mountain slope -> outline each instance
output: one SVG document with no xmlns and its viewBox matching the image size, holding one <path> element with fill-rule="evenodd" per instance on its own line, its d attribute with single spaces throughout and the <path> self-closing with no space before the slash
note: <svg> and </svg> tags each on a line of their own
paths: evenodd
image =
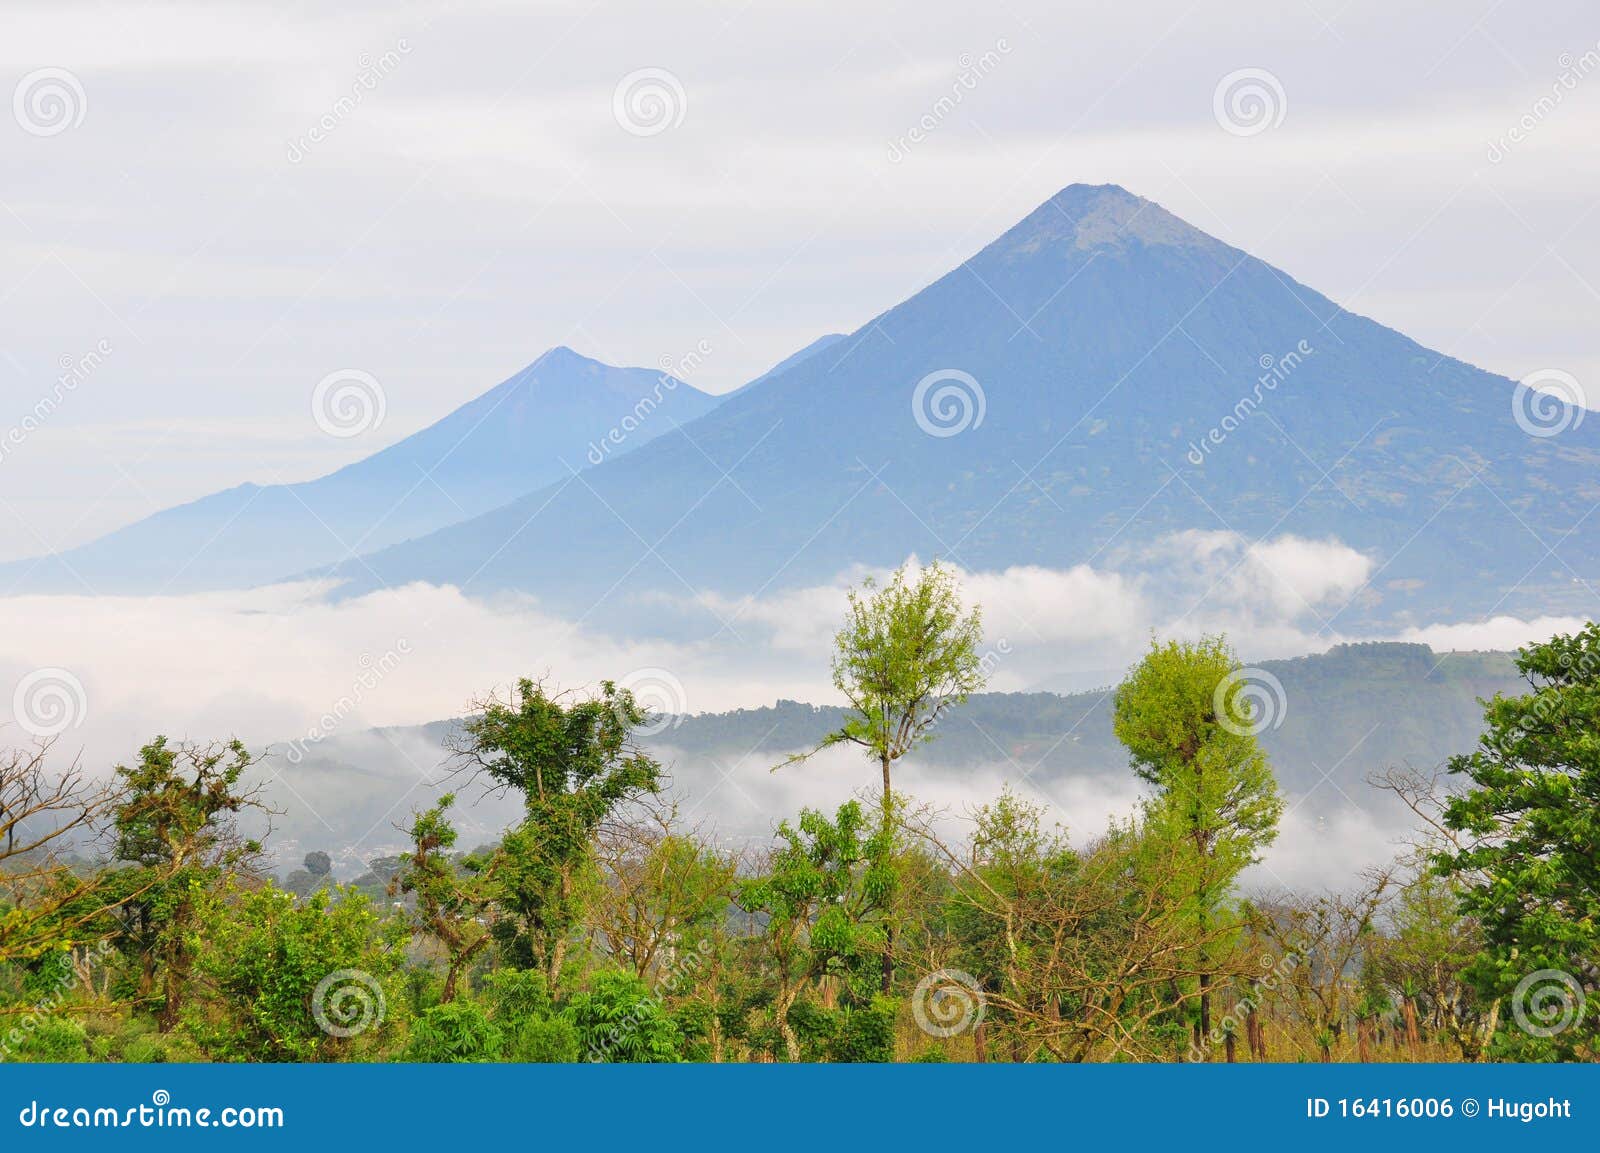
<svg viewBox="0 0 1600 1153">
<path fill-rule="evenodd" d="M 1262 732 L 1262 740 L 1284 792 L 1316 813 L 1346 806 L 1380 812 L 1387 802 L 1367 782 L 1370 776 L 1401 766 L 1430 770 L 1452 754 L 1470 751 L 1483 731 L 1481 698 L 1528 691 L 1509 654 L 1488 652 L 1437 653 L 1416 644 L 1359 644 L 1291 660 L 1260 662 L 1284 687 L 1281 723 Z M 1073 782 L 1107 780 L 1133 787 L 1126 752 L 1114 737 L 1106 690 L 1060 695 L 1049 693 L 980 693 L 948 715 L 934 741 L 915 750 L 902 779 L 909 794 L 927 799 L 929 788 L 963 782 L 988 788 L 980 769 L 995 768 L 1030 794 L 1067 802 Z M 415 790 L 420 769 L 441 764 L 454 721 L 337 735 L 308 748 L 298 763 L 274 753 L 269 767 L 290 786 L 273 796 L 284 812 L 275 829 L 297 843 L 279 854 L 296 863 L 304 850 L 361 848 L 353 857 L 366 861 L 377 849 L 399 847 L 392 811 L 403 795 L 419 808 L 430 795 Z M 781 700 L 775 706 L 675 718 L 645 742 L 671 768 L 672 790 L 688 812 L 714 819 L 722 832 L 762 836 L 785 811 L 763 805 L 780 800 L 773 785 L 788 788 L 816 773 L 770 773 L 789 753 L 812 749 L 844 720 L 842 709 Z M 472 788 L 464 794 L 460 818 L 468 840 L 490 840 L 518 815 L 515 798 L 481 798 Z M 862 761 L 860 778 L 827 779 L 810 803 L 831 804 L 866 779 L 871 767 Z M 305 797 L 316 797 L 317 812 L 307 810 Z"/>
<path fill-rule="evenodd" d="M 558 346 L 502 383 L 412 436 L 324 477 L 303 483 L 263 486 L 247 483 L 162 512 L 58 556 L 0 566 L 0 590 L 27 590 L 168 591 L 250 585 L 400 541 L 485 512 L 603 458 L 621 454 L 713 408 L 719 399 L 651 369 L 612 367 Z M 620 435 L 616 444 L 606 442 L 613 429 Z"/>
<path fill-rule="evenodd" d="M 1150 552 L 1169 535 L 1189 528 L 1337 539 L 1373 558 L 1376 579 L 1341 614 L 1339 625 L 1586 604 L 1597 599 L 1579 579 L 1600 560 L 1600 533 L 1581 529 L 1600 496 L 1600 420 L 1545 438 L 1527 435 L 1512 417 L 1512 382 L 1430 351 L 1115 186 L 1069 186 L 971 259 L 834 346 L 732 397 L 701 422 L 591 471 L 582 479 L 335 570 L 352 592 L 414 580 L 526 589 L 578 611 L 659 591 L 745 594 L 826 579 L 852 563 L 894 564 L 910 553 L 944 556 L 973 569 L 1032 564 L 1159 565 Z M 935 377 L 914 412 L 920 382 Z"/>
</svg>

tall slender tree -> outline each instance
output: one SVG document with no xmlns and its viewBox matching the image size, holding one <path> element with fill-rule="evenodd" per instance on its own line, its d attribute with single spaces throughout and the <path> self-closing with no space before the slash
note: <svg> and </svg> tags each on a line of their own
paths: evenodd
<svg viewBox="0 0 1600 1153">
<path fill-rule="evenodd" d="M 1148 809 L 1151 827 L 1166 829 L 1189 846 L 1192 868 L 1185 895 L 1204 930 L 1209 930 L 1227 899 L 1234 879 L 1274 839 L 1284 806 L 1272 770 L 1256 739 L 1252 701 L 1246 696 L 1239 663 L 1223 637 L 1207 637 L 1194 644 L 1175 641 L 1153 645 L 1114 693 L 1114 732 L 1128 750 L 1133 771 L 1158 790 Z M 1202 965 L 1199 979 L 1199 1037 L 1208 1037 L 1211 1030 L 1211 973 Z"/>
<path fill-rule="evenodd" d="M 825 739 L 819 749 L 847 743 L 861 748 L 881 769 L 881 842 L 886 852 L 893 852 L 893 764 L 930 738 L 941 717 L 985 684 L 986 673 L 979 649 L 982 638 L 981 609 L 965 607 L 956 574 L 936 561 L 917 572 L 904 565 L 882 586 L 870 576 L 850 595 L 847 622 L 836 635 L 832 671 L 833 686 L 845 696 L 851 708 L 843 726 Z M 894 973 L 894 926 L 888 917 L 882 959 L 882 992 L 890 992 Z"/>
</svg>

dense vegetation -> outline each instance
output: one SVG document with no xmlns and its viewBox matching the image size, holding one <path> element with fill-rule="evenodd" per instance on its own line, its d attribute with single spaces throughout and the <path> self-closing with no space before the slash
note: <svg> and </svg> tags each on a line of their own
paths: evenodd
<svg viewBox="0 0 1600 1153">
<path fill-rule="evenodd" d="M 1600 983 L 1600 625 L 1523 650 L 1517 662 L 1530 691 L 1485 702 L 1487 731 L 1477 747 L 1424 774 L 1400 767 L 1379 781 L 1417 814 L 1416 845 L 1347 892 L 1244 892 L 1238 878 L 1274 839 L 1286 804 L 1260 740 L 1264 707 L 1224 639 L 1155 643 L 1112 696 L 1111 724 L 1147 794 L 1142 806 L 1105 830 L 1065 833 L 1016 791 L 959 817 L 929 810 L 904 791 L 893 769 L 984 681 L 978 614 L 964 610 L 950 573 L 935 566 L 858 592 L 836 646 L 834 681 L 850 706 L 823 745 L 853 744 L 865 753 L 861 795 L 784 819 L 763 851 L 733 851 L 664 796 L 662 767 L 633 740 L 648 718 L 628 691 L 608 682 L 586 696 L 523 680 L 508 699 L 488 698 L 457 734 L 457 788 L 408 820 L 411 850 L 353 887 L 333 883 L 328 855 L 314 852 L 281 884 L 264 873 L 261 843 L 240 835 L 241 818 L 263 805 L 259 766 L 243 745 L 150 743 L 109 778 L 54 764 L 47 744 L 0 759 L 0 1059 L 31 1061 L 937 1061 L 1594 1060 L 1600 1025 L 1587 1003 Z M 453 820 L 466 790 L 480 785 L 515 796 L 522 815 L 495 843 L 463 852 Z M 774 771 L 807 772 L 804 755 Z"/>
</svg>

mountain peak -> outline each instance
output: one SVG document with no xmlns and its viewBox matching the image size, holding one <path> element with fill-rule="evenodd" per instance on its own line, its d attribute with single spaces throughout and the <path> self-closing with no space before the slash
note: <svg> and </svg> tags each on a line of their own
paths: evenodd
<svg viewBox="0 0 1600 1153">
<path fill-rule="evenodd" d="M 1021 256 L 1049 249 L 1072 249 L 1089 253 L 1124 249 L 1134 242 L 1146 247 L 1221 248 L 1223 244 L 1151 201 L 1113 184 L 1096 185 L 1072 184 L 1056 193 L 995 242 L 995 247 L 1002 256 Z"/>
</svg>

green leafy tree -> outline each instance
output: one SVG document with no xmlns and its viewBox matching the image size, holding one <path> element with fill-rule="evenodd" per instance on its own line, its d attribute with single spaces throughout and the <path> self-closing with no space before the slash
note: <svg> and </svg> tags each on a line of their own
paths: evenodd
<svg viewBox="0 0 1600 1153">
<path fill-rule="evenodd" d="M 862 1005 L 869 1004 L 873 989 L 872 961 L 881 954 L 884 934 L 880 918 L 893 892 L 892 864 L 884 843 L 892 831 L 869 823 L 858 801 L 842 805 L 833 819 L 816 810 L 803 810 L 797 826 L 785 820 L 778 828 L 780 847 L 774 850 L 762 875 L 739 885 L 739 905 L 749 913 L 765 917 L 764 945 L 773 976 L 772 1017 L 790 1061 L 801 1060 L 801 1041 L 793 1014 L 800 996 L 825 976 L 842 985 L 848 998 Z"/>
<path fill-rule="evenodd" d="M 1115 691 L 1113 725 L 1137 775 L 1158 790 L 1147 813 L 1147 831 L 1166 833 L 1188 845 L 1192 865 L 1184 897 L 1207 938 L 1231 892 L 1234 880 L 1275 837 L 1284 804 L 1269 763 L 1255 736 L 1256 706 L 1249 698 L 1240 663 L 1222 637 L 1211 637 L 1195 643 L 1152 641 L 1151 649 Z M 1211 1034 L 1211 974 L 1201 966 L 1198 1033 L 1203 1039 Z"/>
<path fill-rule="evenodd" d="M 455 1000 L 460 977 L 492 941 L 485 914 L 494 900 L 492 887 L 496 863 L 469 856 L 457 862 L 450 855 L 458 834 L 446 815 L 455 802 L 454 794 L 445 794 L 431 809 L 416 815 L 411 832 L 414 849 L 396 880 L 398 891 L 416 897 L 412 923 L 416 931 L 436 939 L 446 954 L 446 973 L 439 1001 L 447 1004 Z"/>
<path fill-rule="evenodd" d="M 1444 824 L 1463 838 L 1461 849 L 1442 855 L 1440 867 L 1463 882 L 1462 911 L 1480 925 L 1483 946 L 1465 973 L 1483 999 L 1507 1001 L 1511 1012 L 1501 1012 L 1492 1052 L 1518 1060 L 1593 1059 L 1600 1050 L 1600 1013 L 1593 1009 L 1600 983 L 1600 624 L 1591 623 L 1578 632 L 1521 649 L 1516 664 L 1533 691 L 1517 698 L 1499 694 L 1485 705 L 1486 730 L 1476 751 L 1450 759 L 1449 770 L 1473 786 L 1447 803 Z"/>
<path fill-rule="evenodd" d="M 844 695 L 851 708 L 842 727 L 825 739 L 821 749 L 847 743 L 858 747 L 879 766 L 881 777 L 881 824 L 887 835 L 895 826 L 892 775 L 894 763 L 931 738 L 941 717 L 984 685 L 987 676 L 979 649 L 982 639 L 981 609 L 965 609 L 955 573 L 936 562 L 914 574 L 903 566 L 881 587 L 871 576 L 849 594 L 848 621 L 835 637 L 832 676 L 835 688 Z M 881 968 L 881 990 L 887 995 L 893 984 L 895 935 L 893 917 L 887 917 Z M 893 852 L 893 837 L 882 838 L 884 852 Z"/>
<path fill-rule="evenodd" d="M 680 1061 L 684 1037 L 658 998 L 646 983 L 631 973 L 607 969 L 593 974 L 587 989 L 573 995 L 568 1011 L 576 1030 L 583 1059 L 595 1062 L 620 1063 L 668 1063 Z"/>
<path fill-rule="evenodd" d="M 499 1026 L 488 1017 L 483 1007 L 471 1001 L 464 1000 L 435 1006 L 422 1013 L 414 1023 L 404 1056 L 407 1061 L 423 1063 L 480 1063 L 499 1060 L 504 1043 L 504 1036 Z"/>
<path fill-rule="evenodd" d="M 318 1061 L 373 1054 L 393 1028 L 397 1006 L 392 979 L 402 957 L 405 924 L 395 919 L 382 919 L 363 896 L 346 890 L 321 890 L 302 900 L 270 884 L 249 890 L 232 883 L 218 889 L 195 888 L 193 899 L 194 966 L 204 992 L 185 1012 L 185 1029 L 211 1058 L 236 1061 Z"/>
<path fill-rule="evenodd" d="M 254 761 L 240 741 L 208 745 L 172 744 L 160 736 L 141 749 L 138 763 L 115 770 L 124 790 L 114 815 L 115 857 L 130 864 L 115 880 L 128 895 L 125 909 L 127 944 L 144 965 L 138 992 L 149 996 L 159 973 L 162 986 L 158 1023 L 164 1033 L 177 1025 L 187 989 L 194 942 L 195 899 L 230 873 L 252 862 L 260 851 L 259 843 L 239 835 L 234 818 L 247 808 L 265 809 L 257 788 L 242 786 L 242 778 Z"/>
<path fill-rule="evenodd" d="M 485 777 L 497 787 L 522 793 L 526 819 L 504 838 L 496 867 L 496 892 L 501 908 L 510 915 L 494 927 L 510 962 L 516 967 L 539 966 L 554 988 L 584 909 L 584 877 L 593 867 L 592 850 L 599 827 L 618 808 L 660 788 L 661 765 L 631 743 L 631 733 L 649 718 L 628 690 L 603 681 L 599 696 L 569 701 L 546 693 L 542 686 L 523 678 L 511 703 L 490 699 L 479 714 L 465 721 L 455 747 L 459 767 Z"/>
</svg>

